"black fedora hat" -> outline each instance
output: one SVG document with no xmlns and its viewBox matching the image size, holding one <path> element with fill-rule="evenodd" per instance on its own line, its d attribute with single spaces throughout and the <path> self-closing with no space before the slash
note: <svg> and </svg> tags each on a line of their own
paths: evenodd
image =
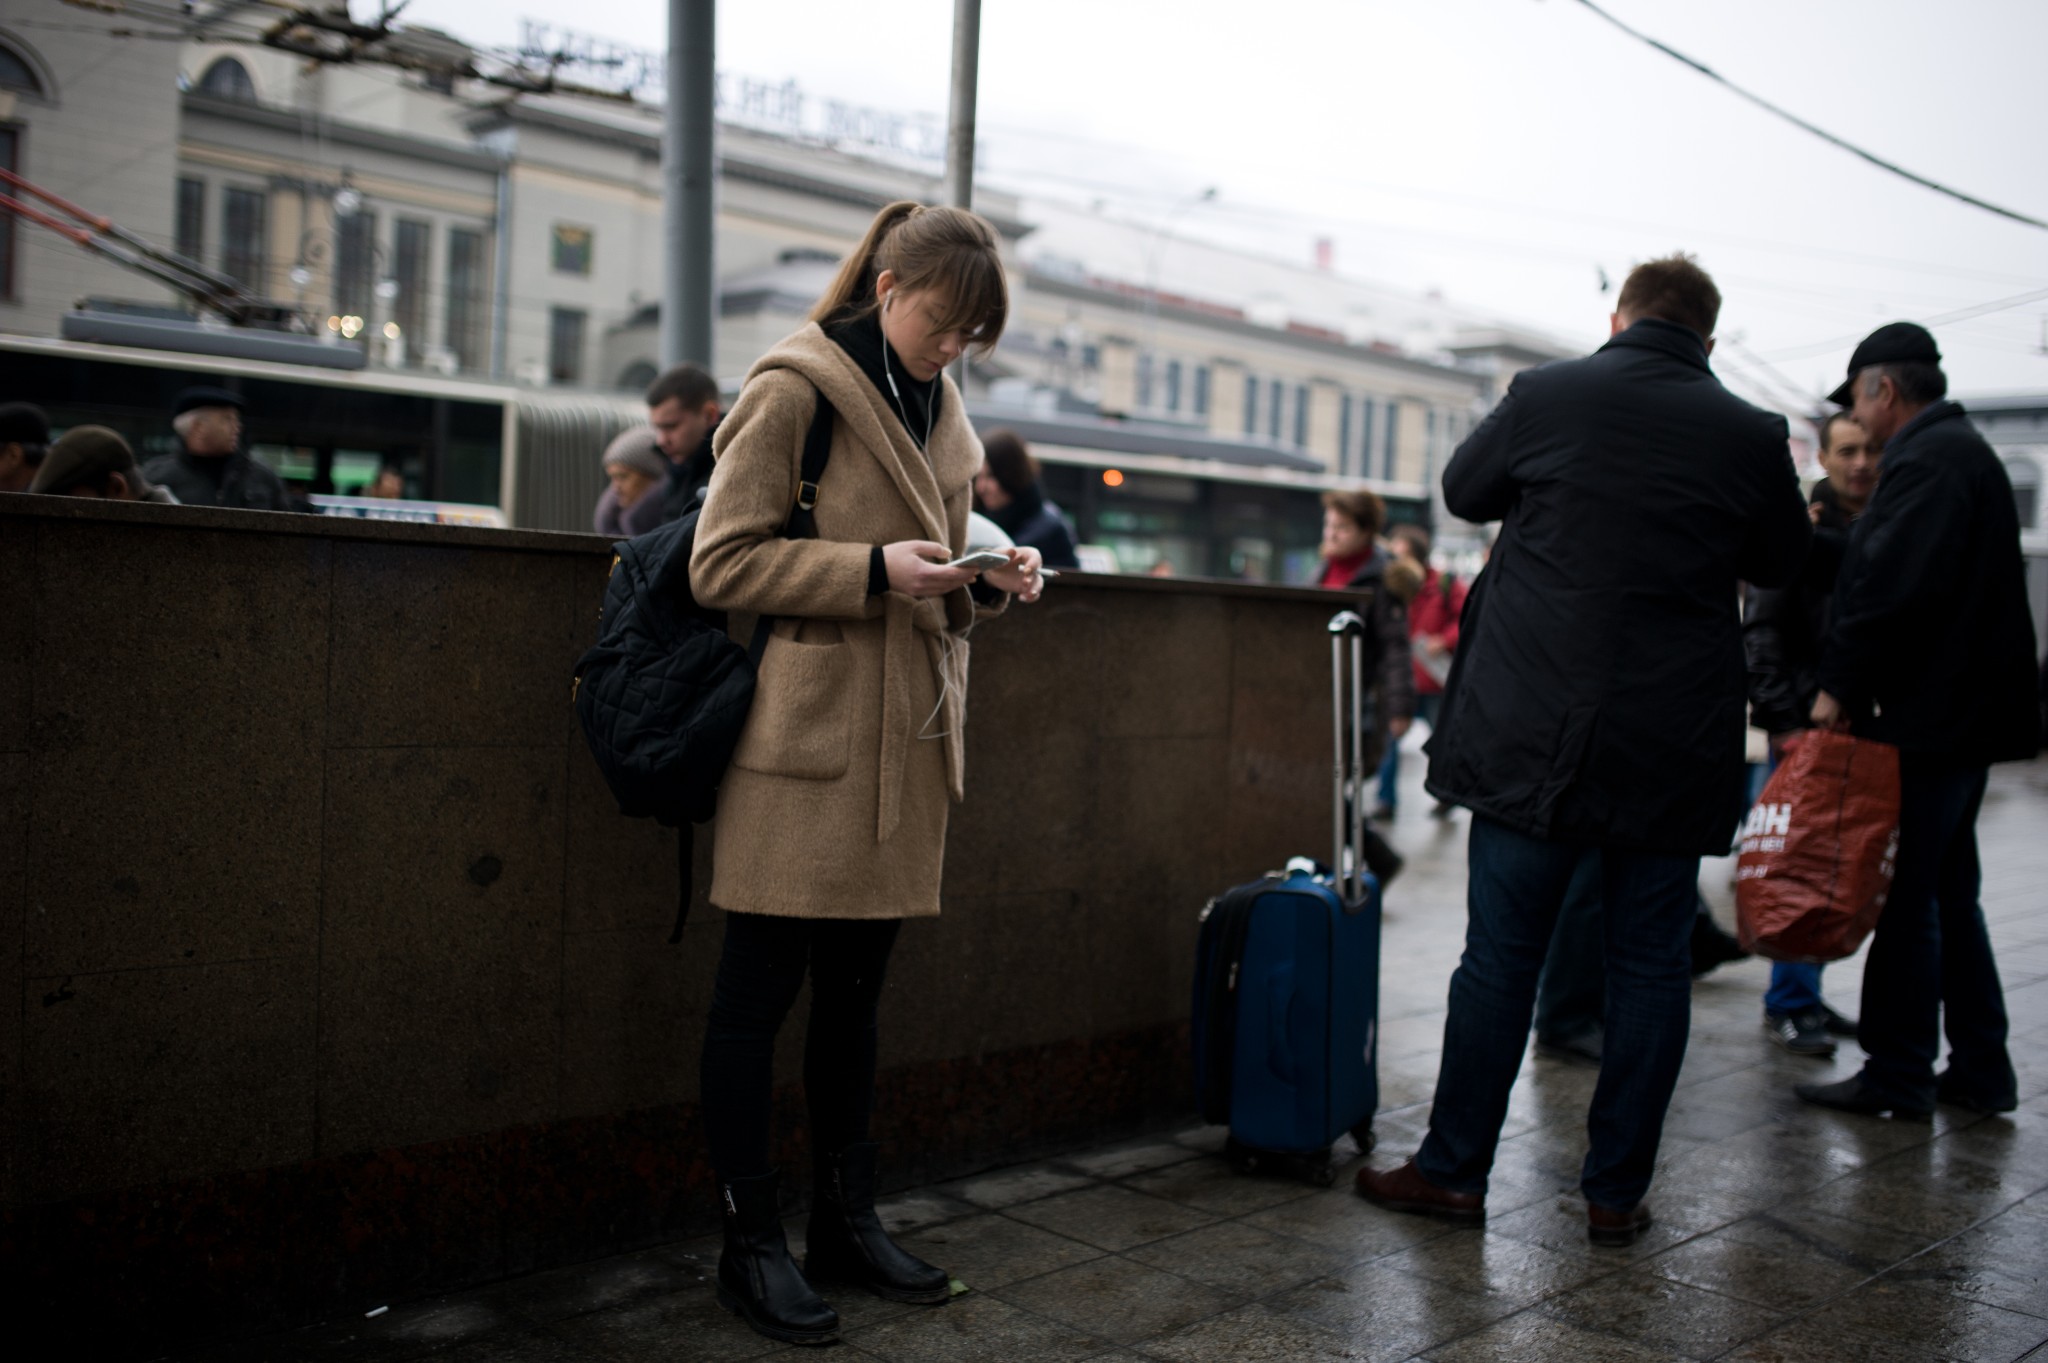
<svg viewBox="0 0 2048 1363">
<path fill-rule="evenodd" d="M 1848 407 L 1853 401 L 1852 383 L 1857 373 L 1869 366 L 1890 363 L 1920 363 L 1939 364 L 1941 357 L 1931 332 L 1918 324 L 1901 321 L 1879 327 L 1858 344 L 1850 359 L 1845 381 L 1829 395 L 1829 402 Z"/>
</svg>

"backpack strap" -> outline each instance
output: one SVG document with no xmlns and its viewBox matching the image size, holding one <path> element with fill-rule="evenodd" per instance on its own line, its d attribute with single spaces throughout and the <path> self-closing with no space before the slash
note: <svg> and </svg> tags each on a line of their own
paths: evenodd
<svg viewBox="0 0 2048 1363">
<path fill-rule="evenodd" d="M 814 415 L 806 436 L 796 499 L 784 532 L 787 537 L 797 539 L 816 537 L 814 510 L 819 496 L 820 482 L 828 464 L 833 430 L 834 409 L 822 391 L 817 391 Z"/>
<path fill-rule="evenodd" d="M 784 536 L 793 539 L 817 538 L 814 511 L 820 492 L 820 483 L 829 461 L 835 410 L 822 392 L 817 390 L 814 415 L 807 431 L 801 461 L 799 483 L 795 503 L 784 526 Z M 758 668 L 774 620 L 764 616 L 757 624 L 749 648 L 749 660 Z"/>
</svg>

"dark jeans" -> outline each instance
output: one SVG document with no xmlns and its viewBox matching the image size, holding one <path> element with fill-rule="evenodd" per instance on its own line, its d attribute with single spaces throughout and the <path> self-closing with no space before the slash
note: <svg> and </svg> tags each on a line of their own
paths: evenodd
<svg viewBox="0 0 2048 1363">
<path fill-rule="evenodd" d="M 2008 1019 L 1979 896 L 1981 874 L 1974 826 L 1986 786 L 1987 768 L 1902 752 L 1900 830 L 1895 875 L 1866 959 L 1859 1042 L 1867 1054 L 1862 1079 L 1885 1096 L 1917 1107 L 1935 1102 L 1935 1065 L 1944 1024 L 1950 1048 L 1949 1067 L 1969 1093 L 1987 1099 L 2011 1099 L 2017 1088 L 2007 1048 Z"/>
<path fill-rule="evenodd" d="M 1391 809 L 1398 805 L 1398 788 L 1400 765 L 1400 741 L 1390 735 L 1378 774 L 1377 802 Z M 1427 724 L 1434 730 L 1441 708 L 1442 692 L 1426 694 L 1418 693 L 1415 698 L 1415 719 Z"/>
<path fill-rule="evenodd" d="M 888 960 L 900 926 L 900 920 L 809 919 L 730 912 L 714 988 L 701 1064 L 701 1102 L 713 1168 L 723 1177 L 750 1177 L 768 1173 L 775 1038 L 809 970 L 812 1001 L 806 1039 L 804 1078 L 814 1151 L 832 1152 L 867 1139 L 875 1089 L 877 1003 Z"/>
<path fill-rule="evenodd" d="M 1468 935 L 1462 961 L 1451 979 L 1442 1061 L 1428 1133 L 1415 1164 L 1432 1183 L 1457 1192 L 1484 1192 L 1510 1095 L 1527 1043 L 1538 976 L 1572 877 L 1589 857 L 1599 860 L 1602 894 L 1602 943 L 1606 962 L 1605 1055 L 1588 1116 L 1589 1146 L 1580 1182 L 1588 1202 L 1614 1209 L 1632 1208 L 1648 1190 L 1666 1110 L 1685 1052 L 1690 1013 L 1690 932 L 1696 909 L 1698 859 L 1564 845 L 1522 834 L 1475 814 L 1469 842 Z"/>
<path fill-rule="evenodd" d="M 1538 982 L 1534 1025 L 1539 1042 L 1565 1044 L 1601 1029 L 1606 1005 L 1601 906 L 1603 887 L 1599 855 L 1582 857 L 1568 884 Z"/>
</svg>

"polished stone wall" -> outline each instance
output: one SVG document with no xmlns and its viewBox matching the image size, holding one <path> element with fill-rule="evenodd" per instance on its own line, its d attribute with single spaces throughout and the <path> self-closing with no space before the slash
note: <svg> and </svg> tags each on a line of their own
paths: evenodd
<svg viewBox="0 0 2048 1363">
<path fill-rule="evenodd" d="M 696 1116 L 696 1055 L 722 923 L 701 901 L 682 946 L 665 945 L 678 885 L 671 833 L 618 815 L 583 747 L 568 700 L 571 664 L 592 637 L 610 554 L 602 539 L 0 497 L 0 970 L 19 1005 L 0 1012 L 0 1262 L 13 1281 L 141 1346 L 331 1314 L 677 1236 L 711 1219 Z M 895 1184 L 958 1173 L 1157 1122 L 1190 1108 L 1186 1031 L 1196 914 L 1209 895 L 1327 841 L 1329 597 L 1307 591 L 1073 576 L 975 635 L 967 801 L 953 813 L 943 917 L 907 924 L 885 998 L 879 1136 Z M 783 1158 L 801 1174 L 801 1003 L 783 1041 Z M 699 836 L 700 896 L 711 839 Z"/>
</svg>

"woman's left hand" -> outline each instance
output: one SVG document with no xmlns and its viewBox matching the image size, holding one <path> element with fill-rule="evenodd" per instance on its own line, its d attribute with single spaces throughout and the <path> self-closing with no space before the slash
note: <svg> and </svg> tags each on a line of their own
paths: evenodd
<svg viewBox="0 0 2048 1363">
<path fill-rule="evenodd" d="M 1041 573 L 1042 557 L 1040 551 L 1034 548 L 1011 547 L 1005 550 L 1011 561 L 1009 567 L 989 570 L 983 574 L 983 580 L 996 588 L 1016 595 L 1026 603 L 1035 602 L 1043 592 L 1044 580 Z"/>
</svg>

